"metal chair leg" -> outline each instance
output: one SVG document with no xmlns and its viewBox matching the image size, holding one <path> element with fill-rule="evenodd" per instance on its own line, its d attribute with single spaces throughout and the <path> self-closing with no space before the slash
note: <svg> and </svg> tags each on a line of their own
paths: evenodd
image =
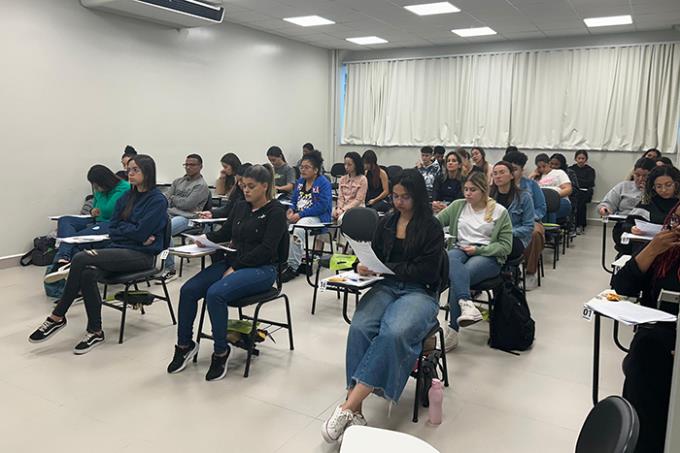
<svg viewBox="0 0 680 453">
<path fill-rule="evenodd" d="M 291 316 L 289 300 L 286 294 L 283 295 L 284 298 L 286 314 L 288 327 L 289 345 L 290 350 L 294 350 L 293 336 L 292 325 L 292 318 Z"/>
<path fill-rule="evenodd" d="M 122 310 L 120 327 L 119 340 L 119 344 L 123 343 L 124 336 L 124 332 L 126 316 L 128 303 L 128 292 L 129 286 L 125 285 L 123 300 L 123 306 Z"/>
<path fill-rule="evenodd" d="M 413 416 L 412 421 L 417 424 L 418 420 L 418 414 L 420 402 L 420 393 L 421 381 L 423 376 L 422 371 L 422 351 L 418 358 L 418 363 L 417 368 L 418 366 L 416 381 L 416 385 L 415 398 L 413 408 Z"/>
<path fill-rule="evenodd" d="M 172 306 L 168 290 L 166 284 L 165 280 L 162 280 L 162 287 L 164 292 L 164 296 L 166 300 L 167 304 L 170 314 L 173 325 L 177 325 L 177 321 L 175 315 L 174 310 Z"/>
<path fill-rule="evenodd" d="M 444 329 L 440 326 L 439 331 L 438 329 L 440 343 L 440 347 L 442 364 L 443 369 L 442 372 L 444 379 L 444 386 L 447 387 L 449 386 L 448 368 L 444 340 Z"/>
</svg>

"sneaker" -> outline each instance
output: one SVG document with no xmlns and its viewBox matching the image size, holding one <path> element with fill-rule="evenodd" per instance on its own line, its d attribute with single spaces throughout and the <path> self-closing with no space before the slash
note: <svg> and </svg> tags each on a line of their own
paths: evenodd
<svg viewBox="0 0 680 453">
<path fill-rule="evenodd" d="M 37 343 L 45 341 L 50 337 L 66 326 L 67 322 L 65 317 L 60 321 L 55 321 L 49 317 L 42 324 L 42 325 L 29 336 L 29 342 L 33 343 Z"/>
<path fill-rule="evenodd" d="M 530 291 L 536 289 L 538 286 L 538 277 L 536 273 L 534 274 L 527 274 L 525 278 L 526 281 L 525 288 L 526 291 Z"/>
<path fill-rule="evenodd" d="M 103 331 L 99 333 L 93 333 L 87 332 L 82 339 L 74 348 L 73 352 L 77 355 L 81 355 L 87 353 L 105 340 Z"/>
<path fill-rule="evenodd" d="M 175 269 L 171 269 L 173 270 L 168 270 L 163 273 L 160 277 L 161 279 L 165 281 L 165 283 L 168 283 L 177 279 L 177 274 Z M 157 280 L 154 284 L 161 285 L 162 281 Z"/>
<path fill-rule="evenodd" d="M 199 345 L 193 341 L 192 344 L 189 348 L 181 348 L 176 345 L 174 354 L 173 358 L 171 362 L 167 368 L 167 372 L 171 374 L 177 373 L 183 370 L 186 366 L 193 358 L 197 354 L 199 349 Z"/>
<path fill-rule="evenodd" d="M 355 415 L 351 410 L 342 410 L 341 406 L 338 406 L 333 413 L 330 418 L 325 421 L 322 425 L 322 431 L 321 429 L 322 436 L 327 443 L 333 443 L 338 442 L 345 430 L 354 419 Z"/>
<path fill-rule="evenodd" d="M 70 270 L 70 262 L 58 268 L 56 271 L 46 274 L 44 277 L 44 283 L 49 284 L 55 283 L 59 281 L 63 280 L 67 278 Z"/>
<path fill-rule="evenodd" d="M 446 327 L 444 342 L 444 346 L 445 352 L 449 352 L 457 347 L 459 342 L 459 332 L 449 326 Z"/>
<path fill-rule="evenodd" d="M 212 381 L 221 380 L 226 376 L 228 360 L 231 351 L 229 347 L 225 356 L 219 356 L 213 353 L 212 356 L 211 364 L 205 378 L 207 382 L 208 381 Z"/>
<path fill-rule="evenodd" d="M 287 267 L 285 271 L 282 273 L 281 277 L 281 281 L 282 283 L 286 283 L 294 279 L 298 276 L 298 272 L 294 270 L 290 267 Z"/>
<path fill-rule="evenodd" d="M 472 301 L 462 299 L 458 301 L 461 309 L 461 315 L 456 319 L 460 327 L 467 327 L 480 321 L 483 319 L 481 312 L 477 308 Z"/>
</svg>

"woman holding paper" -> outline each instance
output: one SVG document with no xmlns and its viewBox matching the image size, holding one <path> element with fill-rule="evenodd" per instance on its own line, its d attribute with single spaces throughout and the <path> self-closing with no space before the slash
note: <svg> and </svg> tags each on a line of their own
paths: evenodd
<svg viewBox="0 0 680 453">
<path fill-rule="evenodd" d="M 208 382 L 221 379 L 226 375 L 230 347 L 227 341 L 228 307 L 230 302 L 264 292 L 275 284 L 277 273 L 276 265 L 285 257 L 279 257 L 279 247 L 287 232 L 284 206 L 273 198 L 276 194 L 273 169 L 268 164 L 249 167 L 242 178 L 245 200 L 236 204 L 231 215 L 220 230 L 206 234 L 207 240 L 217 243 L 229 242 L 236 251 L 234 256 L 227 255 L 226 259 L 216 262 L 194 276 L 181 287 L 178 313 L 178 339 L 173 358 L 167 369 L 168 373 L 177 373 L 183 370 L 198 351 L 198 344 L 193 341 L 193 327 L 199 300 L 205 298 L 212 328 L 214 347 L 211 364 L 205 378 Z M 196 243 L 203 246 L 199 237 Z"/>
<path fill-rule="evenodd" d="M 139 154 L 130 158 L 128 162 L 128 179 L 132 188 L 119 198 L 109 225 L 110 244 L 106 248 L 79 252 L 73 257 L 63 294 L 52 313 L 41 326 L 30 335 L 29 341 L 35 343 L 45 341 L 67 325 L 66 314 L 74 300 L 82 293 L 88 320 L 86 334 L 73 350 L 74 354 L 85 354 L 105 340 L 101 322 L 101 298 L 97 282 L 101 272 L 127 273 L 146 270 L 153 267 L 156 255 L 163 251 L 165 230 L 168 220 L 167 212 L 168 204 L 166 197 L 156 188 L 156 170 L 154 161 L 150 156 Z"/>
<path fill-rule="evenodd" d="M 440 283 L 446 278 L 446 262 L 444 252 L 444 240 L 442 228 L 432 215 L 424 179 L 416 169 L 407 169 L 396 179 L 393 191 L 394 210 L 380 220 L 371 245 L 375 254 L 395 275 L 387 275 L 360 299 L 349 330 L 346 355 L 347 400 L 322 424 L 322 436 L 329 443 L 337 442 L 346 428 L 355 424 L 366 425 L 362 413 L 362 403 L 369 394 L 375 393 L 392 402 L 397 402 L 407 381 L 425 336 L 436 324 Z M 371 269 L 359 263 L 356 271 L 365 276 L 372 275 Z"/>
<path fill-rule="evenodd" d="M 645 188 L 640 201 L 637 205 L 628 215 L 628 217 L 623 224 L 623 231 L 639 235 L 649 235 L 650 231 L 645 231 L 636 225 L 636 220 L 640 220 L 658 225 L 662 224 L 673 207 L 678 201 L 680 186 L 680 171 L 673 167 L 660 166 L 662 167 L 656 167 L 650 172 L 645 184 Z"/>
<path fill-rule="evenodd" d="M 635 408 L 640 420 L 640 430 L 636 453 L 663 452 L 667 423 L 676 337 L 676 323 L 657 323 L 639 326 L 632 341 L 628 354 L 623 363 L 625 377 L 623 395 Z M 662 291 L 680 292 L 680 202 L 670 210 L 663 224 L 662 231 L 617 273 L 612 278 L 613 288 L 620 294 L 636 298 L 642 293 L 640 300 L 642 305 L 663 310 L 678 315 L 678 303 L 668 302 L 670 298 L 662 295 Z"/>
</svg>

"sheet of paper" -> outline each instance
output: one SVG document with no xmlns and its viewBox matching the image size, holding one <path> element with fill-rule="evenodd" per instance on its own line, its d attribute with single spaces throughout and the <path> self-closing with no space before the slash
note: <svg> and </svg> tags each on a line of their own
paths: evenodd
<svg viewBox="0 0 680 453">
<path fill-rule="evenodd" d="M 347 239 L 354 253 L 358 258 L 360 263 L 362 264 L 372 271 L 379 274 L 394 275 L 394 272 L 383 263 L 382 263 L 373 250 L 370 242 L 358 242 L 345 236 Z"/>
<path fill-rule="evenodd" d="M 55 221 L 56 221 L 63 217 L 67 217 L 84 218 L 92 218 L 92 216 L 88 214 L 68 214 L 66 215 L 50 216 L 49 219 Z"/>
<path fill-rule="evenodd" d="M 621 268 L 633 257 L 630 255 L 622 255 L 622 256 L 613 262 L 612 262 L 611 266 L 615 268 Z"/>
<path fill-rule="evenodd" d="M 653 236 L 649 236 L 637 235 L 630 233 L 623 233 L 621 237 L 621 243 L 625 245 L 629 244 L 631 240 L 644 241 L 651 241 L 653 238 Z"/>
<path fill-rule="evenodd" d="M 205 246 L 204 248 L 220 249 L 228 251 L 235 251 L 235 250 L 225 246 L 215 243 L 211 241 L 204 235 L 197 236 L 188 234 L 182 234 L 193 242 L 199 241 Z"/>
<path fill-rule="evenodd" d="M 662 225 L 651 223 L 643 220 L 637 219 L 635 221 L 635 226 L 642 231 L 642 236 L 653 236 L 659 233 L 662 229 Z"/>
<path fill-rule="evenodd" d="M 221 223 L 225 222 L 228 218 L 211 218 L 209 219 L 192 219 L 191 218 L 190 223 L 195 224 L 204 224 L 217 223 Z"/>
<path fill-rule="evenodd" d="M 322 291 L 326 290 L 328 284 L 336 283 L 357 288 L 363 288 L 383 279 L 383 277 L 377 276 L 364 277 L 353 271 L 341 272 L 337 275 L 326 278 L 321 281 L 320 288 Z"/>
<path fill-rule="evenodd" d="M 214 248 L 200 247 L 195 244 L 187 244 L 187 245 L 175 247 L 170 247 L 170 251 L 186 255 L 198 255 L 211 254 L 213 253 L 218 249 Z"/>
<path fill-rule="evenodd" d="M 81 244 L 99 242 L 109 240 L 110 238 L 108 234 L 103 235 L 92 235 L 76 236 L 65 238 L 57 238 L 57 242 L 61 242 L 69 244 Z"/>
<path fill-rule="evenodd" d="M 656 322 L 673 322 L 677 321 L 677 317 L 663 311 L 654 309 L 625 301 L 621 301 L 615 302 L 603 300 L 599 298 L 595 298 L 587 302 L 586 306 L 594 311 L 628 325 L 632 325 Z"/>
</svg>

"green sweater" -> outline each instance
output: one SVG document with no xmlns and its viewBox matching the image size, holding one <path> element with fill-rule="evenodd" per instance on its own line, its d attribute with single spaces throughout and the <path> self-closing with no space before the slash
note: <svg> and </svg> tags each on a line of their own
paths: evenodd
<svg viewBox="0 0 680 453">
<path fill-rule="evenodd" d="M 512 233 L 512 225 L 510 217 L 507 210 L 503 209 L 501 215 L 496 222 L 492 231 L 491 240 L 489 244 L 484 246 L 477 246 L 475 255 L 495 257 L 501 266 L 506 261 L 506 257 L 511 253 L 513 240 Z M 452 237 L 449 241 L 450 247 L 458 242 L 458 221 L 462 211 L 465 206 L 466 200 L 460 199 L 454 201 L 437 215 L 437 218 L 444 228 L 448 226 L 448 232 Z"/>
<path fill-rule="evenodd" d="M 129 182 L 121 180 L 112 190 L 106 193 L 97 191 L 94 194 L 94 198 L 93 209 L 97 207 L 100 211 L 100 215 L 96 217 L 96 221 L 109 221 L 113 215 L 116 203 L 121 196 L 131 188 Z"/>
</svg>

